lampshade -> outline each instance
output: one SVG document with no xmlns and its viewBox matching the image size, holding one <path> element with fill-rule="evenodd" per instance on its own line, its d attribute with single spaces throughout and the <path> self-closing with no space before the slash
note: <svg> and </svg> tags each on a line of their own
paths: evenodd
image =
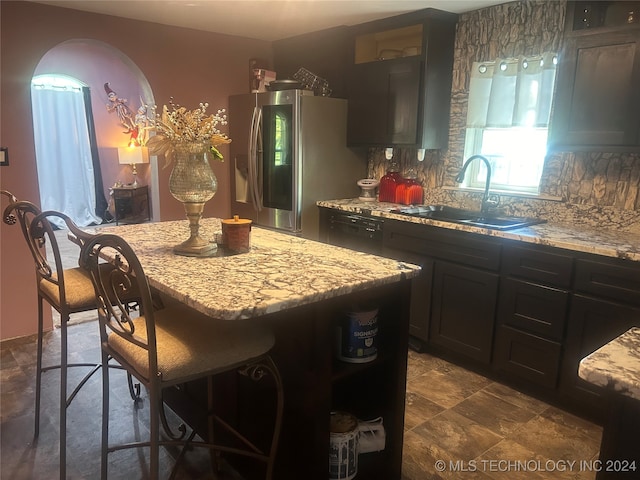
<svg viewBox="0 0 640 480">
<path fill-rule="evenodd" d="M 119 164 L 128 164 L 133 165 L 141 163 L 149 163 L 149 157 L 148 148 L 142 147 L 130 146 L 132 147 L 118 147 L 118 156 Z"/>
<path fill-rule="evenodd" d="M 133 181 L 130 185 L 138 188 L 136 164 L 143 163 L 149 163 L 149 157 L 148 148 L 145 147 L 129 146 L 127 147 L 118 147 L 118 156 L 119 164 L 128 164 L 132 166 Z"/>
</svg>

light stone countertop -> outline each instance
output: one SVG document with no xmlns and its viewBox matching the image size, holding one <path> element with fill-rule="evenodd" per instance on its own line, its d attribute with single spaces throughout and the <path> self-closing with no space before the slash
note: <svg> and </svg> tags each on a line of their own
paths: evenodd
<svg viewBox="0 0 640 480">
<path fill-rule="evenodd" d="M 329 245 L 253 226 L 251 232 L 251 252 L 225 257 L 199 258 L 175 255 L 171 248 L 189 238 L 188 220 L 102 227 L 98 229 L 100 233 L 113 233 L 122 237 L 131 245 L 141 262 L 151 286 L 163 293 L 205 314 L 219 319 L 230 320 L 252 318 L 396 282 L 418 275 L 421 267 Z M 210 218 L 201 220 L 200 235 L 212 239 L 221 229 L 220 220 Z"/>
<path fill-rule="evenodd" d="M 586 357 L 580 363 L 578 375 L 586 381 L 597 386 L 606 387 L 629 397 L 640 400 L 640 327 L 633 327 L 623 334 L 605 345 Z"/>
<path fill-rule="evenodd" d="M 354 213 L 365 213 L 375 216 L 469 232 L 525 242 L 611 257 L 640 261 L 640 234 L 626 231 L 571 225 L 549 222 L 522 228 L 503 231 L 447 222 L 413 217 L 389 212 L 402 206 L 397 204 L 378 202 L 364 202 L 357 199 L 340 199 L 316 202 L 318 206 L 336 209 Z"/>
</svg>

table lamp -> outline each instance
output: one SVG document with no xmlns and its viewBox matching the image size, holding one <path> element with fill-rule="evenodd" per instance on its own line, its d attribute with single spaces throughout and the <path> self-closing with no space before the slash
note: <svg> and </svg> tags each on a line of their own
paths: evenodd
<svg viewBox="0 0 640 480">
<path fill-rule="evenodd" d="M 132 168 L 133 180 L 132 187 L 138 187 L 136 164 L 145 163 L 149 163 L 149 155 L 147 147 L 132 146 L 118 147 L 118 154 L 119 164 L 130 164 Z"/>
</svg>

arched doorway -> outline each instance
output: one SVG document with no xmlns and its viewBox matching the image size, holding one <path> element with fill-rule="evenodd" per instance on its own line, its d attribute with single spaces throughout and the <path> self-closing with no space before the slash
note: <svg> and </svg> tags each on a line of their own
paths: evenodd
<svg viewBox="0 0 640 480">
<path fill-rule="evenodd" d="M 109 84 L 119 97 L 127 100 L 133 111 L 138 109 L 140 103 L 155 105 L 151 88 L 144 74 L 133 61 L 119 50 L 103 42 L 91 39 L 74 39 L 62 43 L 49 50 L 41 59 L 33 75 L 35 81 L 50 77 L 73 79 L 76 83 L 69 88 L 82 88 L 85 94 L 85 105 L 95 127 L 95 150 L 91 155 L 96 159 L 93 171 L 101 174 L 94 188 L 98 198 L 110 199 L 110 187 L 116 184 L 125 184 L 131 182 L 131 166 L 119 164 L 117 150 L 129 143 L 130 135 L 124 132 L 117 115 L 107 107 L 110 102 L 105 84 Z M 150 200 L 153 219 L 157 214 L 153 206 L 158 204 L 157 195 L 157 160 L 153 157 L 150 164 L 142 165 L 138 171 L 138 179 L 150 185 Z M 65 178 L 74 176 L 74 180 L 64 182 L 73 186 L 70 194 L 80 196 L 83 190 L 91 191 L 92 176 L 86 170 L 86 162 L 81 166 L 71 167 Z M 87 220 L 87 216 L 74 218 L 74 209 L 66 211 L 64 206 L 76 204 L 74 197 L 73 201 L 58 199 L 54 209 L 63 211 L 82 224 L 89 222 L 99 223 L 108 215 L 98 201 L 97 210 L 92 204 L 84 208 L 98 219 Z M 66 119 L 58 121 L 62 133 L 77 133 L 84 129 Z M 72 141 L 67 140 L 59 144 L 59 161 L 67 162 Z M 47 169 L 40 165 L 40 154 L 36 145 L 39 183 L 42 179 L 41 170 L 47 175 Z M 47 209 L 48 201 L 41 195 L 42 206 Z M 81 180 L 84 186 L 77 193 L 75 187 Z M 34 135 L 38 137 L 35 115 L 34 111 Z M 51 143 L 45 142 L 42 148 L 50 150 Z M 91 124 L 91 119 L 86 123 Z"/>
</svg>

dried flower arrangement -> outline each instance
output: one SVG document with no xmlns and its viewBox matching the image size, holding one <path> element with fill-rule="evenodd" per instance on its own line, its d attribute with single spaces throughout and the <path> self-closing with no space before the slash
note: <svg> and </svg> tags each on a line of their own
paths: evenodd
<svg viewBox="0 0 640 480">
<path fill-rule="evenodd" d="M 191 110 L 177 104 L 171 98 L 169 102 L 169 108 L 164 104 L 161 114 L 156 114 L 151 130 L 157 133 L 146 142 L 150 155 L 164 155 L 166 160 L 165 167 L 171 163 L 176 146 L 198 143 L 203 143 L 208 145 L 213 156 L 222 161 L 224 157 L 216 147 L 230 143 L 231 139 L 217 128 L 218 125 L 227 125 L 227 119 L 224 109 L 219 109 L 216 114 L 207 115 L 206 110 L 210 104 L 201 102 L 198 108 Z"/>
</svg>

